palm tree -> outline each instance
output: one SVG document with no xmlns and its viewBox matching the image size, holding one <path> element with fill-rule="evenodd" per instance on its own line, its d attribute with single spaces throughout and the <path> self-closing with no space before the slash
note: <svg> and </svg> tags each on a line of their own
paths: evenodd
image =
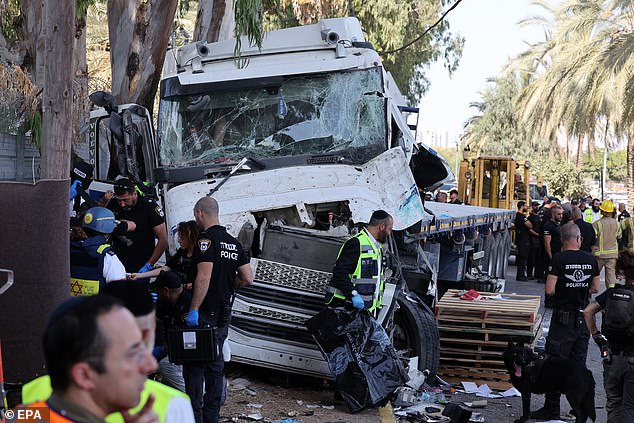
<svg viewBox="0 0 634 423">
<path fill-rule="evenodd" d="M 634 81 L 634 41 L 632 33 L 632 23 L 634 19 L 634 9 L 630 1 L 614 0 L 607 5 L 601 0 L 569 0 L 552 10 L 555 24 L 549 32 L 552 37 L 547 51 L 540 43 L 519 58 L 535 57 L 541 54 L 547 59 L 533 63 L 533 77 L 521 93 L 518 103 L 522 118 L 528 126 L 544 136 L 549 136 L 551 140 L 557 128 L 565 128 L 568 136 L 577 139 L 577 161 L 579 165 L 583 138 L 588 139 L 591 144 L 596 137 L 602 138 L 606 148 L 610 148 L 610 139 L 624 137 L 628 139 L 628 197 L 630 204 L 634 204 L 634 97 L 631 92 Z"/>
</svg>

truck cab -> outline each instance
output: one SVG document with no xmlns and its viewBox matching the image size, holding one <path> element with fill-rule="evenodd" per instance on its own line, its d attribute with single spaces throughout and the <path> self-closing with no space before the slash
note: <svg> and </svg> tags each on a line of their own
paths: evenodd
<svg viewBox="0 0 634 423">
<path fill-rule="evenodd" d="M 390 331 L 395 347 L 410 356 L 418 356 L 419 369 L 434 372 L 438 369 L 439 341 L 431 306 L 437 297 L 438 270 L 442 263 L 440 243 L 463 257 L 461 274 L 467 265 L 466 251 L 481 251 L 477 260 L 483 259 L 485 243 L 472 237 L 478 229 L 503 233 L 510 218 L 505 214 L 466 208 L 455 223 L 445 211 L 436 213 L 425 206 L 420 194 L 455 179 L 447 163 L 434 151 L 416 142 L 406 116 L 416 110 L 408 107 L 372 45 L 365 40 L 359 23 L 355 18 L 325 19 L 316 24 L 267 33 L 262 48 L 248 47 L 241 52 L 247 66 L 239 67 L 234 59 L 234 39 L 215 43 L 199 42 L 168 51 L 163 69 L 156 138 L 149 132 L 144 138 L 125 137 L 132 125 L 123 126 L 124 147 L 113 137 L 112 114 L 95 123 L 91 159 L 96 167 L 105 167 L 96 174 L 108 183 L 117 171 L 137 173 L 139 178 L 152 183 L 165 210 L 171 253 L 177 249 L 176 224 L 193 218 L 192 209 L 198 199 L 211 194 L 220 204 L 220 221 L 250 255 L 255 277 L 254 285 L 236 292 L 229 338 L 233 360 L 312 376 L 331 377 L 326 363 L 303 323 L 323 308 L 325 290 L 341 244 L 360 230 L 376 209 L 384 209 L 394 217 L 394 234 L 384 248 L 388 258 L 383 305 L 377 319 Z M 483 266 L 500 271 L 503 251 Z M 127 106 L 133 118 L 144 115 L 139 109 Z M 132 150 L 142 164 L 131 164 Z M 107 169 L 104 160 L 106 148 L 110 152 Z M 125 145 L 125 140 L 135 138 L 135 143 Z"/>
</svg>

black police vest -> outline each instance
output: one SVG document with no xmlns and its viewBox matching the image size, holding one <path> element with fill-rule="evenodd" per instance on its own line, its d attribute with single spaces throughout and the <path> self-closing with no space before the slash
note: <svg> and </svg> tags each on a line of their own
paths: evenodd
<svg viewBox="0 0 634 423">
<path fill-rule="evenodd" d="M 75 296 L 80 295 L 95 295 L 105 286 L 106 281 L 103 275 L 105 254 L 110 251 L 110 247 L 106 242 L 106 237 L 99 235 L 80 242 L 71 242 L 70 251 L 70 264 L 71 280 L 70 285 L 71 295 Z"/>
<path fill-rule="evenodd" d="M 603 328 L 607 329 L 610 331 L 626 334 L 634 334 L 634 291 L 620 287 L 608 289 L 606 297 L 605 312 L 603 319 Z"/>
</svg>

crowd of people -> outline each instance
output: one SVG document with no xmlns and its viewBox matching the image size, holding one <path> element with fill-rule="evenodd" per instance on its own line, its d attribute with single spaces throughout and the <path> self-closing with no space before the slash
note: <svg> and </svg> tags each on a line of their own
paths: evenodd
<svg viewBox="0 0 634 423">
<path fill-rule="evenodd" d="M 600 270 L 605 269 L 605 280 L 608 287 L 614 286 L 616 279 L 616 260 L 620 250 L 634 251 L 632 246 L 634 229 L 634 223 L 623 205 L 619 205 L 619 213 L 615 208 L 614 203 L 610 200 L 601 201 L 591 197 L 582 198 L 570 201 L 566 198 L 564 202 L 552 197 L 544 197 L 541 205 L 534 200 L 528 212 L 528 205 L 522 201 L 518 202 L 518 208 L 514 224 L 515 230 L 515 243 L 517 247 L 517 270 L 516 279 L 520 281 L 535 280 L 544 283 L 552 256 L 561 250 L 562 246 L 560 233 L 562 225 L 572 221 L 579 228 L 582 241 L 581 250 L 593 254 L 597 259 Z"/>
<path fill-rule="evenodd" d="M 164 211 L 129 178 L 117 178 L 112 192 L 102 198 L 98 204 L 80 205 L 71 216 L 71 299 L 57 307 L 52 313 L 45 331 L 43 344 L 48 374 L 23 385 L 22 398 L 26 408 L 46 409 L 50 415 L 45 421 L 92 422 L 219 422 L 220 408 L 226 396 L 226 381 L 224 377 L 224 353 L 231 315 L 236 290 L 253 282 L 249 257 L 239 242 L 220 225 L 218 202 L 210 197 L 202 197 L 193 208 L 193 220 L 181 222 L 177 225 L 179 248 L 161 268 L 155 265 L 168 247 Z M 216 345 L 215 353 L 204 359 L 186 362 L 181 366 L 170 363 L 167 356 L 167 328 L 209 328 Z M 90 184 L 89 177 L 71 184 L 71 197 L 79 195 L 82 187 Z M 148 379 L 148 375 L 158 375 L 161 383 Z"/>
</svg>

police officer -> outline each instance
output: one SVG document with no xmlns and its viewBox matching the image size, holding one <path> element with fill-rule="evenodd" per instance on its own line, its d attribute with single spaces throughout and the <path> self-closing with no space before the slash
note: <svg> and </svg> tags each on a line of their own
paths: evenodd
<svg viewBox="0 0 634 423">
<path fill-rule="evenodd" d="M 201 229 L 194 253 L 194 261 L 197 267 L 197 273 L 191 307 L 186 319 L 187 326 L 206 325 L 216 328 L 216 342 L 220 352 L 227 337 L 236 287 L 249 286 L 253 280 L 253 274 L 247 257 L 238 241 L 219 224 L 219 210 L 217 201 L 210 197 L 202 197 L 196 204 L 194 208 L 195 219 Z M 213 362 L 201 366 L 191 365 L 183 366 L 183 372 L 187 394 L 190 396 L 197 423 L 218 423 L 224 382 L 223 377 L 224 361 L 221 353 Z M 203 379 L 205 392 L 203 402 Z"/>
<path fill-rule="evenodd" d="M 531 205 L 531 212 L 527 219 L 529 221 L 535 234 L 529 237 L 529 253 L 527 267 L 527 279 L 533 279 L 544 280 L 544 264 L 542 248 L 541 235 L 540 235 L 542 223 L 539 214 L 539 204 L 537 201 L 533 201 Z"/>
<path fill-rule="evenodd" d="M 118 178 L 114 184 L 115 200 L 108 203 L 108 208 L 113 211 L 117 219 L 123 223 L 122 227 L 127 229 L 122 233 L 116 232 L 112 242 L 114 248 L 129 273 L 144 273 L 151 270 L 167 248 L 168 244 L 164 213 L 161 207 L 153 200 L 139 194 L 134 183 L 129 178 Z"/>
<path fill-rule="evenodd" d="M 115 217 L 111 211 L 102 207 L 95 207 L 88 210 L 84 215 L 82 221 L 82 227 L 88 238 L 82 241 L 71 241 L 70 250 L 70 287 L 71 295 L 96 295 L 109 282 L 126 278 L 125 268 L 108 243 L 108 239 L 115 227 Z"/>
<path fill-rule="evenodd" d="M 606 395 L 606 408 L 608 415 L 608 423 L 634 422 L 634 253 L 628 251 L 621 254 L 617 262 L 617 267 L 624 275 L 626 279 L 626 285 L 617 285 L 597 296 L 593 302 L 588 305 L 584 311 L 585 320 L 594 340 L 601 349 L 604 357 L 604 372 L 603 376 Z M 604 311 L 602 322 L 602 331 L 598 330 L 595 320 L 595 315 L 602 310 Z"/>
<path fill-rule="evenodd" d="M 594 245 L 596 237 L 593 225 L 583 220 L 583 215 L 580 209 L 573 208 L 571 212 L 571 217 L 575 224 L 579 227 L 582 240 L 580 250 L 590 253 L 592 252 L 592 245 Z"/>
<path fill-rule="evenodd" d="M 544 249 L 545 253 L 545 268 L 548 269 L 550 261 L 555 254 L 561 251 L 561 244 L 560 233 L 561 221 L 563 217 L 563 211 L 561 207 L 556 205 L 550 208 L 550 219 L 546 221 L 543 226 Z"/>
<path fill-rule="evenodd" d="M 593 253 L 597 258 L 600 270 L 605 268 L 605 280 L 607 288 L 613 287 L 616 282 L 616 260 L 618 256 L 618 243 L 622 235 L 621 226 L 613 216 L 615 209 L 611 200 L 605 200 L 600 207 L 602 218 L 592 223 L 596 236 L 595 244 L 593 247 Z"/>
<path fill-rule="evenodd" d="M 352 305 L 356 309 L 366 309 L 376 314 L 381 304 L 384 284 L 383 277 L 384 266 L 381 244 L 385 242 L 391 233 L 393 225 L 393 219 L 386 211 L 378 210 L 372 214 L 369 224 L 356 235 L 345 242 L 340 250 L 333 270 L 333 274 L 327 290 L 325 301 L 327 305 L 335 307 Z"/>
<path fill-rule="evenodd" d="M 526 216 L 526 205 L 525 201 L 519 201 L 517 204 L 517 211 L 514 223 L 515 229 L 515 241 L 517 248 L 517 266 L 516 281 L 528 281 L 527 274 L 527 266 L 530 247 L 530 237 L 538 236 L 537 232 L 534 231 L 531 223 Z"/>
<path fill-rule="evenodd" d="M 575 361 L 585 366 L 589 337 L 589 333 L 583 318 L 582 310 L 587 306 L 590 294 L 598 291 L 600 280 L 598 265 L 595 257 L 588 253 L 579 250 L 581 243 L 581 236 L 578 227 L 572 222 L 561 227 L 562 252 L 554 255 L 550 264 L 545 289 L 546 295 L 552 296 L 553 311 L 548 336 L 546 341 L 545 352 L 552 357 Z M 530 418 L 548 420 L 558 420 L 560 415 L 560 393 L 551 394 L 546 394 L 544 407 L 532 413 Z"/>
</svg>

